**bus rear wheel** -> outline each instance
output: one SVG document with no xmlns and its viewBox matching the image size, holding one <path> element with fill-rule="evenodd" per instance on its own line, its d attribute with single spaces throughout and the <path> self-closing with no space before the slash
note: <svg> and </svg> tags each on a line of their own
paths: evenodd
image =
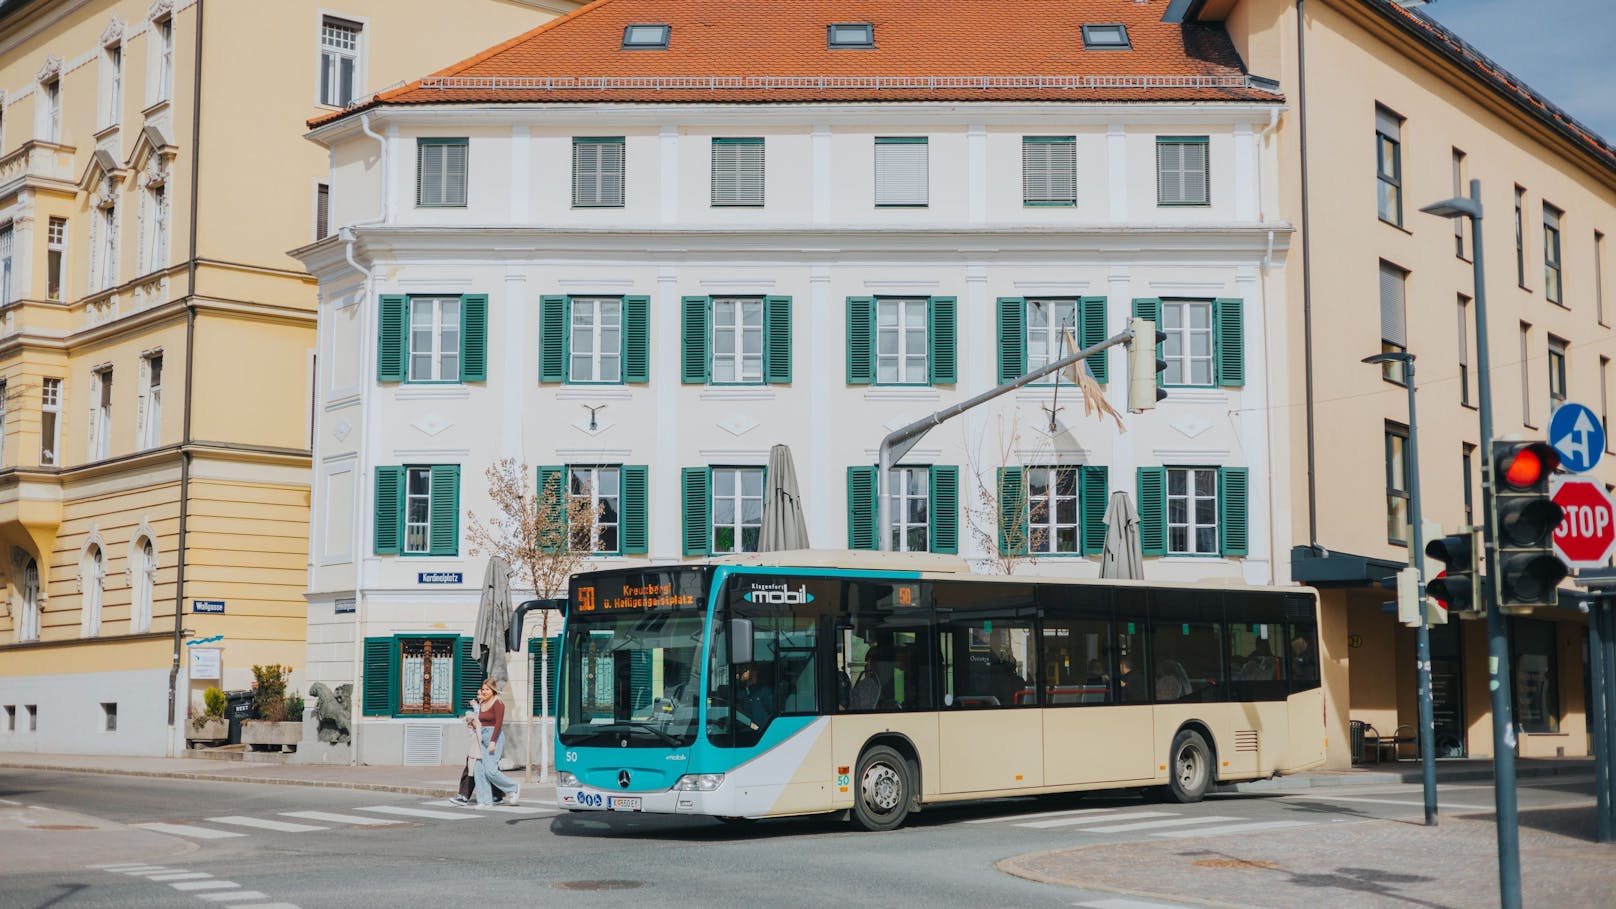
<svg viewBox="0 0 1616 909">
<path fill-rule="evenodd" d="M 901 754 L 887 746 L 877 746 L 867 750 L 860 758 L 855 778 L 856 786 L 853 814 L 856 824 L 867 831 L 887 831 L 899 827 L 907 817 L 912 796 L 912 776 L 909 763 Z"/>
<path fill-rule="evenodd" d="M 1171 800 L 1180 803 L 1192 803 L 1201 801 L 1211 785 L 1213 770 L 1211 751 L 1203 737 L 1193 730 L 1182 730 L 1174 737 L 1169 760 L 1169 783 L 1166 793 Z"/>
</svg>

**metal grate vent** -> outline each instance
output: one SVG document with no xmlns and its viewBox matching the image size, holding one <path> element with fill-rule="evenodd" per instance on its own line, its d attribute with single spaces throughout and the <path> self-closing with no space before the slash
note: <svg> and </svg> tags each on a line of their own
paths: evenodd
<svg viewBox="0 0 1616 909">
<path fill-rule="evenodd" d="M 1255 730 L 1237 730 L 1235 734 L 1235 743 L 1234 748 L 1235 752 L 1257 752 L 1259 748 L 1259 732 Z"/>
<path fill-rule="evenodd" d="M 403 764 L 407 766 L 435 766 L 442 763 L 443 727 L 435 724 L 409 724 L 404 727 L 404 747 Z"/>
</svg>

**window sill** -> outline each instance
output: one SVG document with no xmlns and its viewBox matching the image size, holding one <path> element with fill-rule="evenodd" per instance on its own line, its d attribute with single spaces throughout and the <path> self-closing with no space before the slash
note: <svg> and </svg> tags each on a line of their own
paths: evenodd
<svg viewBox="0 0 1616 909">
<path fill-rule="evenodd" d="M 605 384 L 593 386 L 582 384 L 569 384 L 555 390 L 555 400 L 628 400 L 632 398 L 632 391 L 626 386 Z"/>
<path fill-rule="evenodd" d="M 935 402 L 941 400 L 941 392 L 932 386 L 878 386 L 867 388 L 864 394 L 864 400 L 872 402 Z"/>
<path fill-rule="evenodd" d="M 98 144 L 117 135 L 119 131 L 120 125 L 117 121 L 103 126 L 91 134 Z"/>
<path fill-rule="evenodd" d="M 773 387 L 765 385 L 749 385 L 745 386 L 708 386 L 701 389 L 698 397 L 704 401 L 773 401 L 776 397 L 776 392 Z"/>
<path fill-rule="evenodd" d="M 1467 401 L 1465 402 L 1461 402 L 1461 406 L 1466 409 L 1473 411 L 1479 411 L 1478 405 Z"/>
<path fill-rule="evenodd" d="M 1171 403 L 1224 404 L 1228 402 L 1229 396 L 1228 392 L 1220 387 L 1206 386 L 1188 386 L 1176 387 L 1168 386 L 1163 389 L 1168 392 L 1167 397 L 1158 403 L 1158 407 L 1162 405 Z"/>
<path fill-rule="evenodd" d="M 1235 564 L 1235 559 L 1218 553 L 1197 554 L 1193 553 L 1172 553 L 1157 557 L 1157 561 L 1167 563 L 1187 563 L 1206 564 L 1214 562 L 1219 562 L 1231 565 Z"/>
<path fill-rule="evenodd" d="M 153 118 L 168 111 L 172 103 L 172 99 L 168 98 L 163 98 L 153 101 L 149 106 L 142 110 L 142 116 L 148 120 Z"/>
<path fill-rule="evenodd" d="M 1212 208 L 1212 202 L 1167 202 L 1158 200 L 1157 207 L 1162 208 Z"/>
<path fill-rule="evenodd" d="M 1568 304 L 1558 300 L 1548 299 L 1547 302 L 1569 312 L 1571 309 Z"/>
<path fill-rule="evenodd" d="M 1391 227 L 1408 236 L 1413 236 L 1413 233 L 1401 224 L 1388 220 L 1383 217 L 1379 217 L 1380 222 L 1385 225 Z"/>
<path fill-rule="evenodd" d="M 461 400 L 470 398 L 470 390 L 467 386 L 460 384 L 428 385 L 405 385 L 395 388 L 394 400 Z"/>
</svg>

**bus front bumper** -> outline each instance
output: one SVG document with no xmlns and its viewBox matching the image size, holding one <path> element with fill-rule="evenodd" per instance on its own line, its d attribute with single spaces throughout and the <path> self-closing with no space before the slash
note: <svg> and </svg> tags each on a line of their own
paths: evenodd
<svg viewBox="0 0 1616 909">
<path fill-rule="evenodd" d="M 717 816 L 735 816 L 742 813 L 733 794 L 721 783 L 718 789 L 707 791 L 689 791 L 669 790 L 638 792 L 616 791 L 584 786 L 557 786 L 557 799 L 560 808 L 572 811 L 589 811 L 636 812 L 666 814 L 687 814 Z"/>
</svg>

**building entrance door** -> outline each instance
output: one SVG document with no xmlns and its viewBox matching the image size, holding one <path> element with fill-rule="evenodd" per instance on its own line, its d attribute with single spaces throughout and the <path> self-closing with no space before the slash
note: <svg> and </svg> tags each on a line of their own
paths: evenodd
<svg viewBox="0 0 1616 909">
<path fill-rule="evenodd" d="M 1434 752 L 1437 758 L 1466 757 L 1465 714 L 1463 696 L 1463 669 L 1460 622 L 1451 621 L 1443 625 L 1430 626 L 1432 700 L 1433 704 Z"/>
</svg>

